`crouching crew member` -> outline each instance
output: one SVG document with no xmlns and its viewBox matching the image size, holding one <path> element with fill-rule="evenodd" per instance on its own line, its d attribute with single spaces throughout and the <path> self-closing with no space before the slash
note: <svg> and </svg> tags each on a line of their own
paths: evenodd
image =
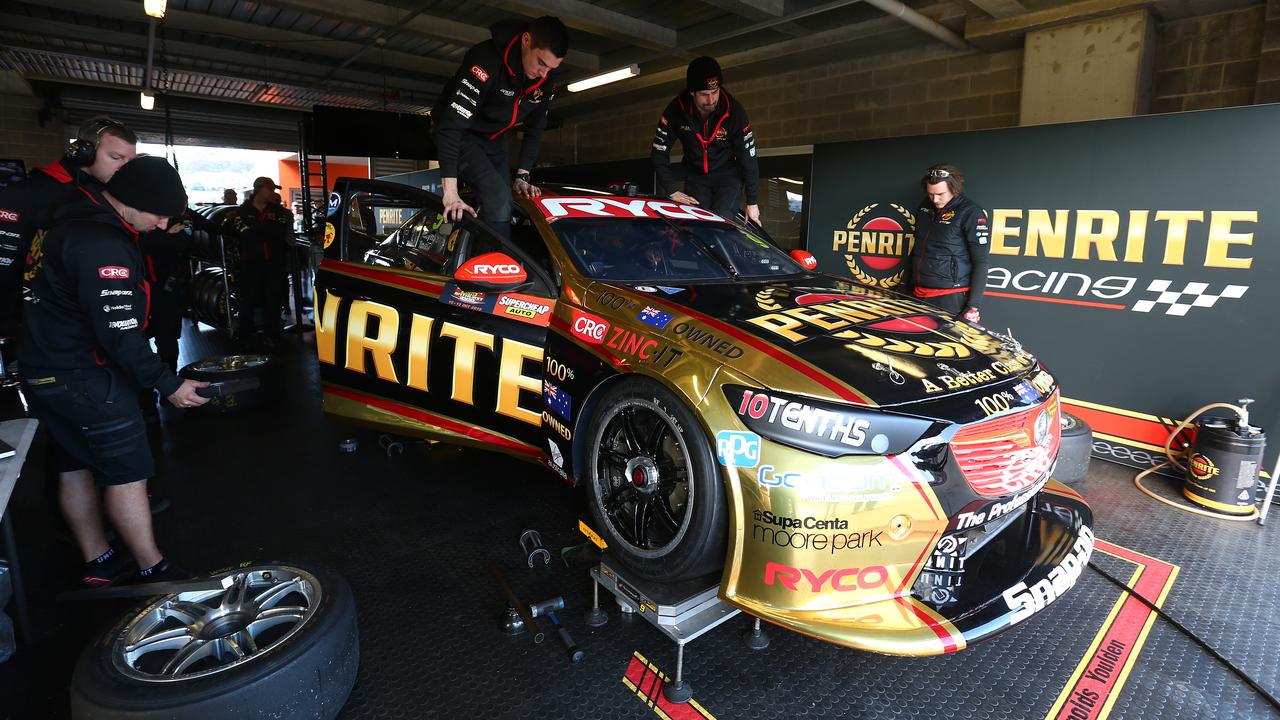
<svg viewBox="0 0 1280 720">
<path fill-rule="evenodd" d="M 154 387 L 175 406 L 189 408 L 208 402 L 195 391 L 208 383 L 179 379 L 150 348 L 144 329 L 149 292 L 143 260 L 136 246 L 139 233 L 165 228 L 172 217 L 182 214 L 187 201 L 178 172 L 161 157 L 139 157 L 120 168 L 99 197 L 68 205 L 45 238 L 25 288 L 23 338 L 19 351 L 25 389 L 33 412 L 48 432 L 59 477 L 59 503 L 85 560 L 82 583 L 94 588 L 132 575 L 131 561 L 107 543 L 102 516 L 103 510 L 140 569 L 135 574 L 144 581 L 178 579 L 186 575 L 165 559 L 154 539 L 146 485 L 155 468 L 137 398 L 139 388 Z"/>
<path fill-rule="evenodd" d="M 956 317 L 961 317 L 975 323 L 980 322 L 980 305 L 988 276 L 990 226 L 987 212 L 963 194 L 964 177 L 954 165 L 940 164 L 929 168 L 920 183 L 926 195 L 918 210 L 914 246 L 911 258 L 911 280 L 914 295 Z"/>
<path fill-rule="evenodd" d="M 541 191 L 530 183 L 530 172 L 536 162 L 549 106 L 557 88 L 559 73 L 555 72 L 568 52 L 568 32 L 558 17 L 544 16 L 526 24 L 500 22 L 491 28 L 492 39 L 470 48 L 459 69 L 444 89 L 433 112 L 443 187 L 443 203 L 448 220 L 460 220 L 463 213 L 476 211 L 459 197 L 458 180 L 465 180 L 477 194 L 480 218 L 505 238 L 509 236 L 513 192 L 535 198 Z M 523 123 L 524 137 L 513 183 L 511 179 L 505 134 L 519 123 Z"/>
<path fill-rule="evenodd" d="M 747 219 L 760 224 L 758 200 L 759 175 L 754 135 L 745 109 L 724 90 L 720 66 L 714 58 L 703 56 L 690 62 L 686 75 L 686 88 L 669 103 L 659 119 L 651 153 L 659 193 L 679 202 L 699 205 L 725 218 L 732 218 L 739 208 L 739 199 L 745 187 Z M 685 191 L 677 191 L 670 161 L 670 148 L 677 139 L 683 147 L 682 165 L 685 171 Z"/>
<path fill-rule="evenodd" d="M 73 202 L 82 197 L 76 188 L 83 187 L 97 193 L 119 168 L 136 155 L 137 136 L 132 130 L 106 116 L 96 116 L 81 125 L 63 157 L 47 166 L 33 171 L 28 180 L 0 189 L 0 337 L 17 337 L 21 316 L 21 292 L 24 267 L 34 239 L 49 229 L 56 209 L 67 202 Z"/>
<path fill-rule="evenodd" d="M 271 178 L 259 177 L 254 182 L 251 198 L 224 216 L 223 233 L 236 241 L 239 250 L 240 266 L 236 277 L 241 325 L 246 331 L 261 332 L 272 342 L 279 339 L 281 332 L 286 260 L 293 221 L 292 215 L 278 202 L 275 190 L 280 188 Z M 254 317 L 258 312 L 261 316 L 261 325 Z"/>
</svg>

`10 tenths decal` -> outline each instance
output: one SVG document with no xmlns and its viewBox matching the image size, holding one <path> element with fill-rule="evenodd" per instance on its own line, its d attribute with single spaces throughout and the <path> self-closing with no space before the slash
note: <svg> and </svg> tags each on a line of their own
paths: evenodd
<svg viewBox="0 0 1280 720">
<path fill-rule="evenodd" d="M 834 230 L 832 238 L 832 251 L 838 253 L 843 252 L 846 264 L 853 278 L 862 285 L 884 289 L 891 289 L 901 284 L 906 276 L 906 262 L 911 253 L 914 242 L 915 216 L 904 207 L 893 203 L 873 203 L 856 212 L 843 230 Z"/>
</svg>

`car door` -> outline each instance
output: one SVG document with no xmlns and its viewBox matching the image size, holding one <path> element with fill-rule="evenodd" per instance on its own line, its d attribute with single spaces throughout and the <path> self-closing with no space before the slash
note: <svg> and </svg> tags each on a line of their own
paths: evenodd
<svg viewBox="0 0 1280 720">
<path fill-rule="evenodd" d="M 445 222 L 439 196 L 415 188 L 377 181 L 342 179 L 337 186 L 337 207 L 329 213 L 336 232 L 316 279 L 317 351 L 327 413 L 398 432 L 488 448 L 535 460 L 541 458 L 542 363 L 546 332 L 557 292 L 550 275 L 526 249 L 497 237 L 490 229 L 469 217 L 461 223 Z M 475 268 L 499 268 L 516 265 L 528 276 L 522 284 L 495 284 L 475 275 Z M 506 258 L 498 263 L 486 262 L 491 257 Z"/>
</svg>

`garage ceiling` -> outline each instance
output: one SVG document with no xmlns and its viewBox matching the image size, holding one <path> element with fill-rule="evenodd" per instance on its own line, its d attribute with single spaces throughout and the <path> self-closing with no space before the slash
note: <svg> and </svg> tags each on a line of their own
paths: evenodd
<svg viewBox="0 0 1280 720">
<path fill-rule="evenodd" d="M 566 60 L 572 80 L 637 62 L 642 73 L 637 78 L 558 99 L 554 109 L 564 117 L 673 91 L 691 57 L 707 53 L 721 58 L 733 81 L 858 56 L 946 42 L 884 11 L 897 0 L 709 0 L 669 3 L 644 0 L 491 0 L 483 3 L 464 0 L 170 0 L 164 21 L 159 25 L 153 85 L 171 98 L 171 116 L 188 139 L 219 144 L 295 145 L 296 114 L 318 104 L 425 114 L 468 47 L 487 38 L 490 23 L 556 13 L 571 27 L 573 49 Z M 16 72 L 66 109 L 70 123 L 106 109 L 135 108 L 145 69 L 148 23 L 140 0 L 7 0 L 0 5 L 0 69 Z M 1080 0 L 907 0 L 907 12 L 936 21 L 951 45 L 960 48 L 1019 41 L 1021 26 L 1033 27 L 1150 3 L 1164 20 L 1255 4 L 1249 0 Z M 984 36 L 973 44 L 961 39 L 995 20 L 1015 30 L 998 38 Z M 163 120 L 139 110 L 129 117 L 143 132 L 158 132 Z"/>
</svg>

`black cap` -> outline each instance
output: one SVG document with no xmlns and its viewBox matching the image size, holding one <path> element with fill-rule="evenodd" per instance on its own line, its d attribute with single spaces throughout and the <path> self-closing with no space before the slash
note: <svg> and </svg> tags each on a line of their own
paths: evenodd
<svg viewBox="0 0 1280 720">
<path fill-rule="evenodd" d="M 695 59 L 689 63 L 686 74 L 687 88 L 690 92 L 695 92 L 718 89 L 724 83 L 720 66 L 714 58 L 707 56 L 703 56 Z"/>
<path fill-rule="evenodd" d="M 255 193 L 259 190 L 265 187 L 270 187 L 274 189 L 282 189 L 280 185 L 276 184 L 271 178 L 265 176 L 261 176 L 256 178 L 253 184 L 253 189 Z"/>
<path fill-rule="evenodd" d="M 164 158 L 156 156 L 138 156 L 121 167 L 107 184 L 107 191 L 120 202 L 137 210 L 165 217 L 179 216 L 186 208 L 187 198 L 179 173 Z"/>
</svg>

